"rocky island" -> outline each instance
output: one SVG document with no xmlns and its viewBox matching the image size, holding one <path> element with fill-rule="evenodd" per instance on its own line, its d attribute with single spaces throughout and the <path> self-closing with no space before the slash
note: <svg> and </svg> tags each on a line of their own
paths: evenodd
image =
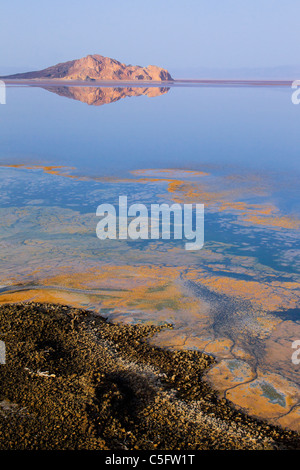
<svg viewBox="0 0 300 470">
<path fill-rule="evenodd" d="M 150 65 L 146 67 L 127 65 L 118 61 L 98 54 L 90 55 L 83 58 L 58 64 L 39 71 L 35 71 L 10 75 L 1 78 L 29 80 L 33 79 L 44 80 L 62 80 L 101 81 L 119 80 L 136 81 L 134 80 L 157 81 L 172 81 L 173 79 L 167 70 L 154 65 Z"/>
</svg>

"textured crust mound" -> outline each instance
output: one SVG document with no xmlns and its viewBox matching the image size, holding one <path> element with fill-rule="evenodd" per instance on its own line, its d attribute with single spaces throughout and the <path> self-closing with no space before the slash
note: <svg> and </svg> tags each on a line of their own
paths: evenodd
<svg viewBox="0 0 300 470">
<path fill-rule="evenodd" d="M 31 303 L 1 305 L 0 310 L 0 339 L 6 344 L 6 363 L 0 366 L 0 450 L 81 450 L 137 450 L 282 449 L 299 449 L 299 435 L 291 431 L 286 431 L 250 417 L 232 408 L 226 400 L 219 398 L 203 377 L 215 359 L 198 351 L 181 351 L 161 349 L 149 343 L 150 337 L 171 326 L 129 325 L 110 323 L 98 315 L 66 306 Z"/>
</svg>

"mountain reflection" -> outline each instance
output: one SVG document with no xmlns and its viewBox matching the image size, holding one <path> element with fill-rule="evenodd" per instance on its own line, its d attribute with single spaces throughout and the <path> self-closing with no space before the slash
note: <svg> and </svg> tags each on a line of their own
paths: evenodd
<svg viewBox="0 0 300 470">
<path fill-rule="evenodd" d="M 89 87 L 75 86 L 73 87 L 65 86 L 49 87 L 42 87 L 49 91 L 65 97 L 80 101 L 89 105 L 99 106 L 115 102 L 126 97 L 139 96 L 157 97 L 168 92 L 170 88 L 166 87 L 144 87 L 146 88 L 139 87 L 135 88 L 129 87 L 106 87 L 102 88 L 96 87 Z"/>
</svg>

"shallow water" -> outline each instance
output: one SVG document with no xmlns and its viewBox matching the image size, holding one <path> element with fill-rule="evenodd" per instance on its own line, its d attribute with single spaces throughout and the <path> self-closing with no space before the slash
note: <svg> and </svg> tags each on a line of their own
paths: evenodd
<svg viewBox="0 0 300 470">
<path fill-rule="evenodd" d="M 83 306 L 101 313 L 109 319 L 128 322 L 173 323 L 174 330 L 165 330 L 152 340 L 157 344 L 177 348 L 198 348 L 216 356 L 219 361 L 206 377 L 230 400 L 252 414 L 295 429 L 300 429 L 300 366 L 292 362 L 292 342 L 300 339 L 299 292 L 300 251 L 299 238 L 299 128 L 300 108 L 292 104 L 290 87 L 232 87 L 201 86 L 195 87 L 160 89 L 50 87 L 8 87 L 7 104 L 0 107 L 1 131 L 0 166 L 0 246 L 1 252 L 0 301 L 43 300 Z M 129 204 L 137 202 L 147 205 L 164 202 L 203 203 L 205 207 L 205 244 L 200 251 L 185 251 L 183 240 L 99 240 L 96 235 L 96 207 L 103 203 L 117 204 L 120 195 L 127 195 Z"/>
</svg>

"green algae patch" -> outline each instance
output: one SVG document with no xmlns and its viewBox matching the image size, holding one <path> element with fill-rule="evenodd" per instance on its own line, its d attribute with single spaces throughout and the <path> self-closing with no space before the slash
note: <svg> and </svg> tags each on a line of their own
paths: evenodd
<svg viewBox="0 0 300 470">
<path fill-rule="evenodd" d="M 169 285 L 170 284 L 165 284 L 160 286 L 150 287 L 146 290 L 150 293 L 162 292 L 162 291 L 166 290 L 166 289 Z"/>
<path fill-rule="evenodd" d="M 148 450 L 248 449 L 299 448 L 298 435 L 253 419 L 232 408 L 225 400 L 221 400 L 202 377 L 215 360 L 209 356 L 196 351 L 173 351 L 156 347 L 149 344 L 146 339 L 168 326 L 112 324 L 94 313 L 65 306 L 31 303 L 1 305 L 0 312 L 0 340 L 6 343 L 6 363 L 0 366 L 0 449 L 53 449 L 124 450 L 141 449 Z"/>
<path fill-rule="evenodd" d="M 272 385 L 265 382 L 260 383 L 260 387 L 262 391 L 264 396 L 272 403 L 276 403 L 281 406 L 284 407 L 286 406 L 286 401 L 284 395 L 283 395 L 276 390 Z"/>
</svg>

